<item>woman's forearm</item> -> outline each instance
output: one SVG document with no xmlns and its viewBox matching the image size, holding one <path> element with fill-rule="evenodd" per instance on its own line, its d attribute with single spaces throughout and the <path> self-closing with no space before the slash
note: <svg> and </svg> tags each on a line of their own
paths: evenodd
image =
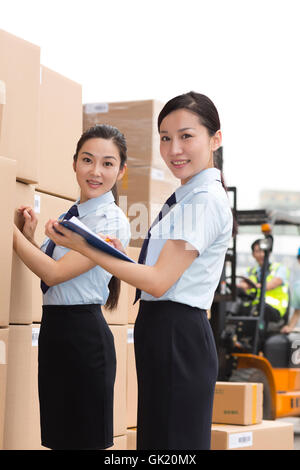
<svg viewBox="0 0 300 470">
<path fill-rule="evenodd" d="M 19 230 L 14 230 L 14 241 L 13 246 L 15 251 L 19 257 L 29 269 L 41 279 L 42 279 L 47 283 L 49 273 L 53 270 L 54 265 L 52 264 L 56 262 L 44 253 L 36 246 L 31 243 Z"/>
</svg>

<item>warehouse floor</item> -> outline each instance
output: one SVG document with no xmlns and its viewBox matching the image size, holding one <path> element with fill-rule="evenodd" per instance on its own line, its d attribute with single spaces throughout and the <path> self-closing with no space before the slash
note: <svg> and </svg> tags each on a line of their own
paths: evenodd
<svg viewBox="0 0 300 470">
<path fill-rule="evenodd" d="M 300 450 L 300 417 L 290 417 L 286 418 L 282 418 L 278 419 L 280 421 L 284 421 L 292 423 L 294 426 L 294 450 Z"/>
</svg>

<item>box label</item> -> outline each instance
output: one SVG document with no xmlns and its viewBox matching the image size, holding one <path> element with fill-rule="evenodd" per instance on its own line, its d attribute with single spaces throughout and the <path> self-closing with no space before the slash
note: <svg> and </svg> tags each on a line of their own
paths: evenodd
<svg viewBox="0 0 300 470">
<path fill-rule="evenodd" d="M 40 328 L 33 327 L 32 330 L 32 345 L 33 347 L 37 347 L 38 345 L 38 340 L 39 336 Z"/>
<path fill-rule="evenodd" d="M 84 110 L 86 114 L 103 113 L 108 113 L 109 111 L 109 104 L 107 103 L 87 103 L 89 104 L 85 104 Z"/>
<path fill-rule="evenodd" d="M 156 168 L 151 168 L 151 177 L 152 179 L 160 181 L 164 181 L 165 178 L 164 171 Z"/>
<path fill-rule="evenodd" d="M 40 212 L 41 204 L 40 199 L 40 195 L 35 194 L 34 197 L 34 209 L 35 213 L 39 214 Z"/>
<path fill-rule="evenodd" d="M 239 448 L 252 446 L 253 444 L 253 433 L 251 432 L 243 432 L 241 433 L 230 434 L 229 437 L 229 446 L 228 444 L 229 449 Z"/>
<path fill-rule="evenodd" d="M 0 340 L 0 364 L 1 364 L 5 365 L 6 363 L 6 345 L 4 341 Z"/>
<path fill-rule="evenodd" d="M 127 334 L 127 343 L 134 343 L 134 330 L 133 328 L 129 328 Z"/>
</svg>

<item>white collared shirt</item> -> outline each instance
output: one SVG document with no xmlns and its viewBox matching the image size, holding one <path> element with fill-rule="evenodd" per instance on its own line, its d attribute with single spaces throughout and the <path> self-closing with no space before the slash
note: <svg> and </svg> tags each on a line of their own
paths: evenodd
<svg viewBox="0 0 300 470">
<path fill-rule="evenodd" d="M 43 305 L 51 305 L 105 304 L 109 295 L 108 284 L 112 275 L 99 266 L 95 266 L 94 268 L 70 280 L 51 287 L 48 290 L 43 297 Z M 79 215 L 78 219 L 88 226 L 92 231 L 106 235 L 113 235 L 120 239 L 124 247 L 128 245 L 130 238 L 130 226 L 127 218 L 121 209 L 115 204 L 113 193 L 110 191 L 96 198 L 91 199 L 81 204 L 77 201 Z M 52 258 L 58 260 L 70 250 L 61 246 L 55 246 Z M 44 253 L 49 242 L 49 238 L 46 238 L 41 247 Z M 63 218 L 64 214 L 59 217 Z"/>
<path fill-rule="evenodd" d="M 220 171 L 215 168 L 209 168 L 192 177 L 187 183 L 181 186 L 175 191 L 177 204 L 152 229 L 145 264 L 151 266 L 155 264 L 164 245 L 168 239 L 187 241 L 186 249 L 192 248 L 198 251 L 197 257 L 174 285 L 160 298 L 156 298 L 145 292 L 141 292 L 141 299 L 149 301 L 169 300 L 208 310 L 212 303 L 215 291 L 219 283 L 224 263 L 225 256 L 232 234 L 233 219 L 228 197 L 221 183 Z"/>
</svg>

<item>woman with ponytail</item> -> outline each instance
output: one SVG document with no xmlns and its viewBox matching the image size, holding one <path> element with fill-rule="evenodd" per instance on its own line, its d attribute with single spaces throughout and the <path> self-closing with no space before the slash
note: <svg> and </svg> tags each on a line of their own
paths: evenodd
<svg viewBox="0 0 300 470">
<path fill-rule="evenodd" d="M 27 266 L 40 278 L 43 295 L 43 312 L 39 337 L 39 364 L 38 375 L 42 445 L 52 449 L 68 450 L 103 449 L 113 445 L 113 395 L 116 367 L 116 360 L 113 336 L 101 311 L 102 304 L 111 310 L 117 306 L 120 287 L 120 281 L 87 257 L 53 242 L 48 237 L 39 250 L 34 241 L 34 235 L 37 219 L 32 208 L 22 206 L 19 210 L 25 219 L 22 233 L 14 226 L 14 250 Z M 130 237 L 129 223 L 125 215 L 116 204 L 116 182 L 123 177 L 126 166 L 126 142 L 124 136 L 114 127 L 102 125 L 86 130 L 79 140 L 74 157 L 73 166 L 80 189 L 80 197 L 66 214 L 62 215 L 59 220 L 75 216 L 96 233 L 103 235 L 109 234 L 118 238 L 127 247 Z"/>
<path fill-rule="evenodd" d="M 134 334 L 138 387 L 137 449 L 168 450 L 209 449 L 214 391 L 218 370 L 218 363 L 214 339 L 206 312 L 211 306 L 221 275 L 226 252 L 232 235 L 233 217 L 220 170 L 214 167 L 213 154 L 221 145 L 222 137 L 217 109 L 209 98 L 199 93 L 190 92 L 171 99 L 163 108 L 158 119 L 161 155 L 167 166 L 181 184 L 166 202 L 161 212 L 150 228 L 141 250 L 139 265 L 119 260 L 88 246 L 84 239 L 66 229 L 62 230 L 64 236 L 57 234 L 53 228 L 61 229 L 57 223 L 48 224 L 47 231 L 50 238 L 83 254 L 108 271 L 137 288 L 136 299 L 141 299 Z"/>
</svg>

